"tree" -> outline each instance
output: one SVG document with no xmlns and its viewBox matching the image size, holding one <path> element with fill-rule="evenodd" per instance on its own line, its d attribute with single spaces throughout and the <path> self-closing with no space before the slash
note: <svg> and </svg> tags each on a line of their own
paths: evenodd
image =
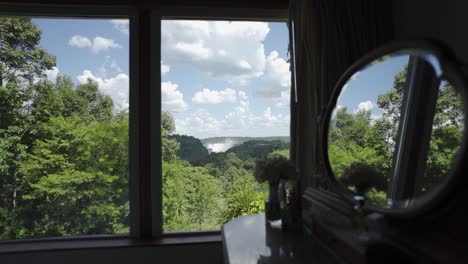
<svg viewBox="0 0 468 264">
<path fill-rule="evenodd" d="M 47 51 L 38 47 L 41 37 L 41 30 L 33 23 L 31 18 L 23 17 L 0 17 L 0 86 L 3 86 L 3 80 L 13 81 L 18 77 L 25 79 L 31 83 L 35 77 L 44 76 L 44 71 L 52 69 L 55 64 L 55 57 L 47 53 Z"/>
<path fill-rule="evenodd" d="M 163 210 L 164 230 L 187 230 L 213 228 L 217 223 L 221 190 L 221 186 L 218 180 L 209 174 L 206 168 L 200 167 L 192 167 L 189 162 L 179 160 L 171 163 L 163 162 Z"/>
<path fill-rule="evenodd" d="M 219 222 L 223 224 L 232 219 L 240 216 L 252 214 L 260 213 L 264 212 L 265 208 L 265 200 L 267 197 L 267 193 L 259 184 L 254 181 L 253 177 L 241 177 L 236 179 L 233 185 L 232 190 L 226 197 L 226 207 L 219 219 Z"/>
<path fill-rule="evenodd" d="M 175 132 L 175 124 L 174 119 L 170 113 L 166 112 L 162 112 L 161 117 L 161 135 L 162 153 L 163 161 L 170 162 L 175 160 L 180 146 L 180 144 L 174 139 L 168 137 Z"/>
<path fill-rule="evenodd" d="M 407 67 L 406 67 L 395 75 L 393 86 L 389 92 L 378 96 L 377 104 L 383 112 L 382 117 L 371 120 L 370 112 L 360 111 L 353 114 L 347 112 L 346 108 L 339 109 L 331 122 L 329 133 L 329 155 L 332 168 L 335 174 L 340 177 L 344 170 L 355 164 L 362 162 L 372 166 L 389 179 L 396 141 L 404 90 L 406 86 Z M 436 103 L 436 108 L 430 141 L 425 173 L 422 185 L 422 191 L 428 191 L 436 186 L 447 177 L 462 140 L 462 133 L 464 121 L 463 106 L 460 94 L 450 83 L 442 82 Z M 368 194 L 382 202 L 382 195 L 377 192 Z"/>
<path fill-rule="evenodd" d="M 95 234 L 115 233 L 124 232 L 128 226 L 128 195 L 125 190 L 128 185 L 128 122 L 96 122 L 89 125 L 83 124 L 78 117 L 63 118 L 63 116 L 51 119 L 42 138 L 34 141 L 31 151 L 23 161 L 19 162 L 19 172 L 22 176 L 20 189 L 22 197 L 19 219 L 26 228 L 24 232 L 18 232 L 18 236 L 28 236 Z"/>
<path fill-rule="evenodd" d="M 76 86 L 76 93 L 85 103 L 86 101 L 87 111 L 85 111 L 92 116 L 98 121 L 109 121 L 112 117 L 112 112 L 114 105 L 112 99 L 108 96 L 103 95 L 98 88 L 98 83 L 88 78 L 87 83 Z"/>
</svg>

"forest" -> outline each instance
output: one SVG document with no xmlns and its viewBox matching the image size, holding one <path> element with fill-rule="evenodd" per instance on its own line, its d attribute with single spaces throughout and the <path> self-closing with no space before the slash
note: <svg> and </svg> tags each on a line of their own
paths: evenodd
<svg viewBox="0 0 468 264">
<path fill-rule="evenodd" d="M 129 165 L 129 114 L 126 110 L 117 111 L 111 98 L 101 93 L 97 83 L 90 80 L 86 83 L 75 85 L 69 76 L 59 75 L 55 82 L 48 81 L 43 73 L 56 65 L 55 57 L 39 46 L 42 33 L 30 18 L 0 17 L 0 240 L 27 238 L 100 234 L 129 234 L 129 196 L 128 191 Z M 272 138 L 267 140 L 257 139 L 244 142 L 222 153 L 209 153 L 199 138 L 175 134 L 176 129 L 173 115 L 162 111 L 161 122 L 162 141 L 163 229 L 169 231 L 218 229 L 225 222 L 235 217 L 264 211 L 264 201 L 267 197 L 267 185 L 256 183 L 253 173 L 256 159 L 280 156 L 288 157 L 289 144 L 283 140 Z M 406 71 L 402 71 L 396 77 L 391 91 L 380 96 L 377 103 L 384 112 L 380 118 L 373 119 L 369 110 L 349 114 L 345 108 L 337 110 L 333 119 L 329 139 L 329 154 L 332 167 L 338 177 L 355 162 L 367 162 L 387 175 L 391 167 L 393 143 L 396 137 L 397 121 Z M 430 147 L 424 188 L 429 189 L 445 175 L 462 140 L 463 109 L 460 97 L 450 85 L 445 85 L 439 94 Z M 386 195 L 374 190 L 375 199 Z"/>
<path fill-rule="evenodd" d="M 129 234 L 129 196 L 128 191 L 129 165 L 129 115 L 127 110 L 116 111 L 113 100 L 100 92 L 98 84 L 90 80 L 84 84 L 75 85 L 69 76 L 59 75 L 54 83 L 46 79 L 44 72 L 57 65 L 55 56 L 39 46 L 42 32 L 29 17 L 0 17 L 0 240 L 27 238 L 82 235 L 93 234 Z M 199 139 L 173 134 L 175 130 L 174 120 L 170 113 L 162 112 L 163 209 L 164 231 L 214 229 L 234 217 L 263 211 L 266 187 L 256 182 L 253 177 L 254 159 L 270 155 L 287 155 L 288 146 L 283 142 L 258 141 L 246 143 L 226 152 L 210 155 Z"/>
</svg>

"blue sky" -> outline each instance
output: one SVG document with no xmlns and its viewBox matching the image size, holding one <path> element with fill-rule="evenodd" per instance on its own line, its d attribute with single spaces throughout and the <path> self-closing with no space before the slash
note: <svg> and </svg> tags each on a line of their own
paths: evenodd
<svg viewBox="0 0 468 264">
<path fill-rule="evenodd" d="M 161 87 L 163 111 L 169 111 L 175 118 L 177 133 L 190 135 L 202 138 L 216 136 L 289 136 L 289 101 L 290 78 L 287 49 L 288 43 L 288 31 L 285 23 L 209 21 L 171 21 L 162 22 L 162 80 Z M 128 20 L 92 19 L 33 19 L 42 31 L 41 46 L 57 57 L 57 67 L 46 74 L 52 82 L 58 74 L 70 76 L 76 85 L 90 78 L 98 82 L 100 90 L 113 98 L 118 109 L 128 108 L 129 58 Z"/>
<path fill-rule="evenodd" d="M 289 136 L 289 103 L 290 77 L 287 48 L 288 44 L 288 30 L 285 23 L 165 20 L 162 24 L 162 75 L 161 90 L 163 111 L 168 111 L 174 116 L 176 123 L 176 133 L 190 135 L 200 138 L 219 136 Z M 100 90 L 113 98 L 118 109 L 128 109 L 129 50 L 128 20 L 92 19 L 33 19 L 42 30 L 41 46 L 57 57 L 57 68 L 47 73 L 49 79 L 54 80 L 57 74 L 69 75 L 76 84 L 83 83 L 89 78 L 98 82 Z M 362 71 L 349 82 L 345 91 L 339 99 L 338 105 L 347 107 L 349 112 L 353 112 L 360 108 L 371 110 L 373 115 L 377 116 L 381 113 L 376 105 L 377 96 L 387 91 L 392 87 L 394 74 L 400 70 L 407 61 L 407 57 L 395 57 Z"/>
<path fill-rule="evenodd" d="M 342 91 L 338 99 L 337 104 L 337 108 L 346 107 L 348 113 L 354 113 L 359 110 L 370 110 L 373 117 L 378 117 L 382 114 L 382 110 L 378 107 L 377 102 L 378 96 L 389 92 L 393 87 L 394 77 L 399 71 L 403 70 L 409 59 L 409 55 L 403 55 L 399 56 L 395 56 L 370 66 L 360 71 L 349 80 Z"/>
</svg>

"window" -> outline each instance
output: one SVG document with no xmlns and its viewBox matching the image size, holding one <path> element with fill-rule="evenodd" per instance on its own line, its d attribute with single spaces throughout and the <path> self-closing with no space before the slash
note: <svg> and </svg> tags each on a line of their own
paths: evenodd
<svg viewBox="0 0 468 264">
<path fill-rule="evenodd" d="M 128 19 L 119 20 L 103 19 L 60 19 L 1 16 L 0 21 L 0 224 L 0 240 L 29 238 L 108 234 L 129 234 L 129 202 L 128 189 L 129 161 L 128 157 L 129 137 L 129 54 Z"/>
<path fill-rule="evenodd" d="M 184 62 L 170 57 L 161 56 L 161 14 L 174 18 L 187 13 L 224 20 L 231 16 L 241 19 L 252 18 L 285 20 L 288 9 L 224 9 L 220 13 L 218 8 L 173 10 L 165 9 L 160 13 L 149 9 L 96 7 L 91 8 L 30 5 L 27 9 L 22 6 L 0 4 L 1 21 L 19 17 L 29 23 L 41 37 L 31 48 L 45 50 L 35 54 L 41 59 L 4 77 L 7 59 L 5 38 L 0 35 L 1 77 L 0 142 L 0 169 L 1 176 L 0 232 L 1 240 L 109 234 L 129 236 L 133 238 L 171 236 L 163 232 L 163 182 L 162 165 L 161 145 L 173 143 L 180 130 L 178 112 L 167 111 L 165 104 L 175 102 L 160 100 L 165 91 L 184 91 L 188 85 L 183 77 Z M 285 144 L 289 129 L 285 122 L 289 119 L 288 109 L 289 81 L 281 82 L 281 90 L 268 100 L 267 88 L 254 95 L 254 89 L 246 89 L 243 94 L 238 86 L 224 86 L 222 81 L 208 76 L 205 69 L 205 83 L 200 83 L 200 89 L 205 88 L 220 93 L 228 88 L 235 90 L 237 106 L 241 107 L 241 98 L 243 107 L 258 117 L 257 122 L 270 118 L 277 125 L 281 116 L 281 130 L 272 129 L 268 135 L 282 136 L 281 149 Z M 259 40 L 259 58 L 265 61 L 254 75 L 245 77 L 249 81 L 242 85 L 260 84 L 264 73 L 272 74 L 275 69 L 285 71 L 287 63 L 286 24 L 268 23 L 268 40 Z M 164 227 L 164 231 L 181 230 L 218 229 L 222 222 L 194 212 L 190 225 Z M 183 172 L 203 175 L 194 181 L 200 184 L 199 190 L 204 188 L 208 169 L 181 160 Z M 174 134 L 161 129 L 161 116 L 163 121 L 175 120 Z M 235 71 L 257 66 L 243 63 L 225 77 L 236 78 L 243 74 Z M 12 122 L 20 120 L 26 116 L 27 127 L 11 126 Z M 267 58 L 284 67 L 267 69 Z M 218 142 L 204 142 L 206 148 L 211 143 L 213 153 L 219 150 Z M 193 93 L 184 98 L 190 112 Z M 264 195 L 263 186 L 259 185 L 254 198 Z M 21 133 L 24 128 L 29 128 L 31 137 L 23 138 Z M 21 170 L 16 174 L 9 171 L 12 164 Z M 256 130 L 251 136 L 264 136 L 262 130 Z M 182 41 L 176 48 L 182 51 L 187 48 Z M 188 51 L 199 52 L 196 42 Z M 35 210 L 39 213 L 33 217 L 28 210 Z M 14 94 L 14 84 L 22 91 Z M 224 137 L 243 134 L 225 134 L 219 133 Z M 281 33 L 276 34 L 274 28 L 281 28 Z M 251 170 L 251 161 L 244 165 Z M 19 178 L 27 173 L 29 178 Z M 225 202 L 217 199 L 217 205 Z M 281 43 L 276 47 L 270 43 Z M 274 107 L 268 107 L 274 101 Z"/>
<path fill-rule="evenodd" d="M 163 231 L 219 229 L 222 224 L 238 216 L 263 212 L 268 193 L 266 184 L 257 183 L 253 175 L 256 160 L 277 155 L 289 157 L 289 110 L 291 74 L 288 59 L 288 31 L 286 23 L 271 22 L 178 20 L 163 20 L 161 26 L 161 72 L 162 134 Z"/>
</svg>

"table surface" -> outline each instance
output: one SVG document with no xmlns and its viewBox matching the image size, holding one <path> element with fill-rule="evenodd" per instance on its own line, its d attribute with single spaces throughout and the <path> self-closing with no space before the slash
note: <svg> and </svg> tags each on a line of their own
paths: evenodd
<svg viewBox="0 0 468 264">
<path fill-rule="evenodd" d="M 287 264 L 306 263 L 325 264 L 336 263 L 333 259 L 314 243 L 305 239 L 302 233 L 298 232 L 286 232 L 281 230 L 281 222 L 277 221 L 270 225 L 265 225 L 265 218 L 264 214 L 256 214 L 241 217 L 231 220 L 222 227 L 223 246 L 225 261 L 226 264 L 258 264 L 283 263 Z"/>
</svg>

